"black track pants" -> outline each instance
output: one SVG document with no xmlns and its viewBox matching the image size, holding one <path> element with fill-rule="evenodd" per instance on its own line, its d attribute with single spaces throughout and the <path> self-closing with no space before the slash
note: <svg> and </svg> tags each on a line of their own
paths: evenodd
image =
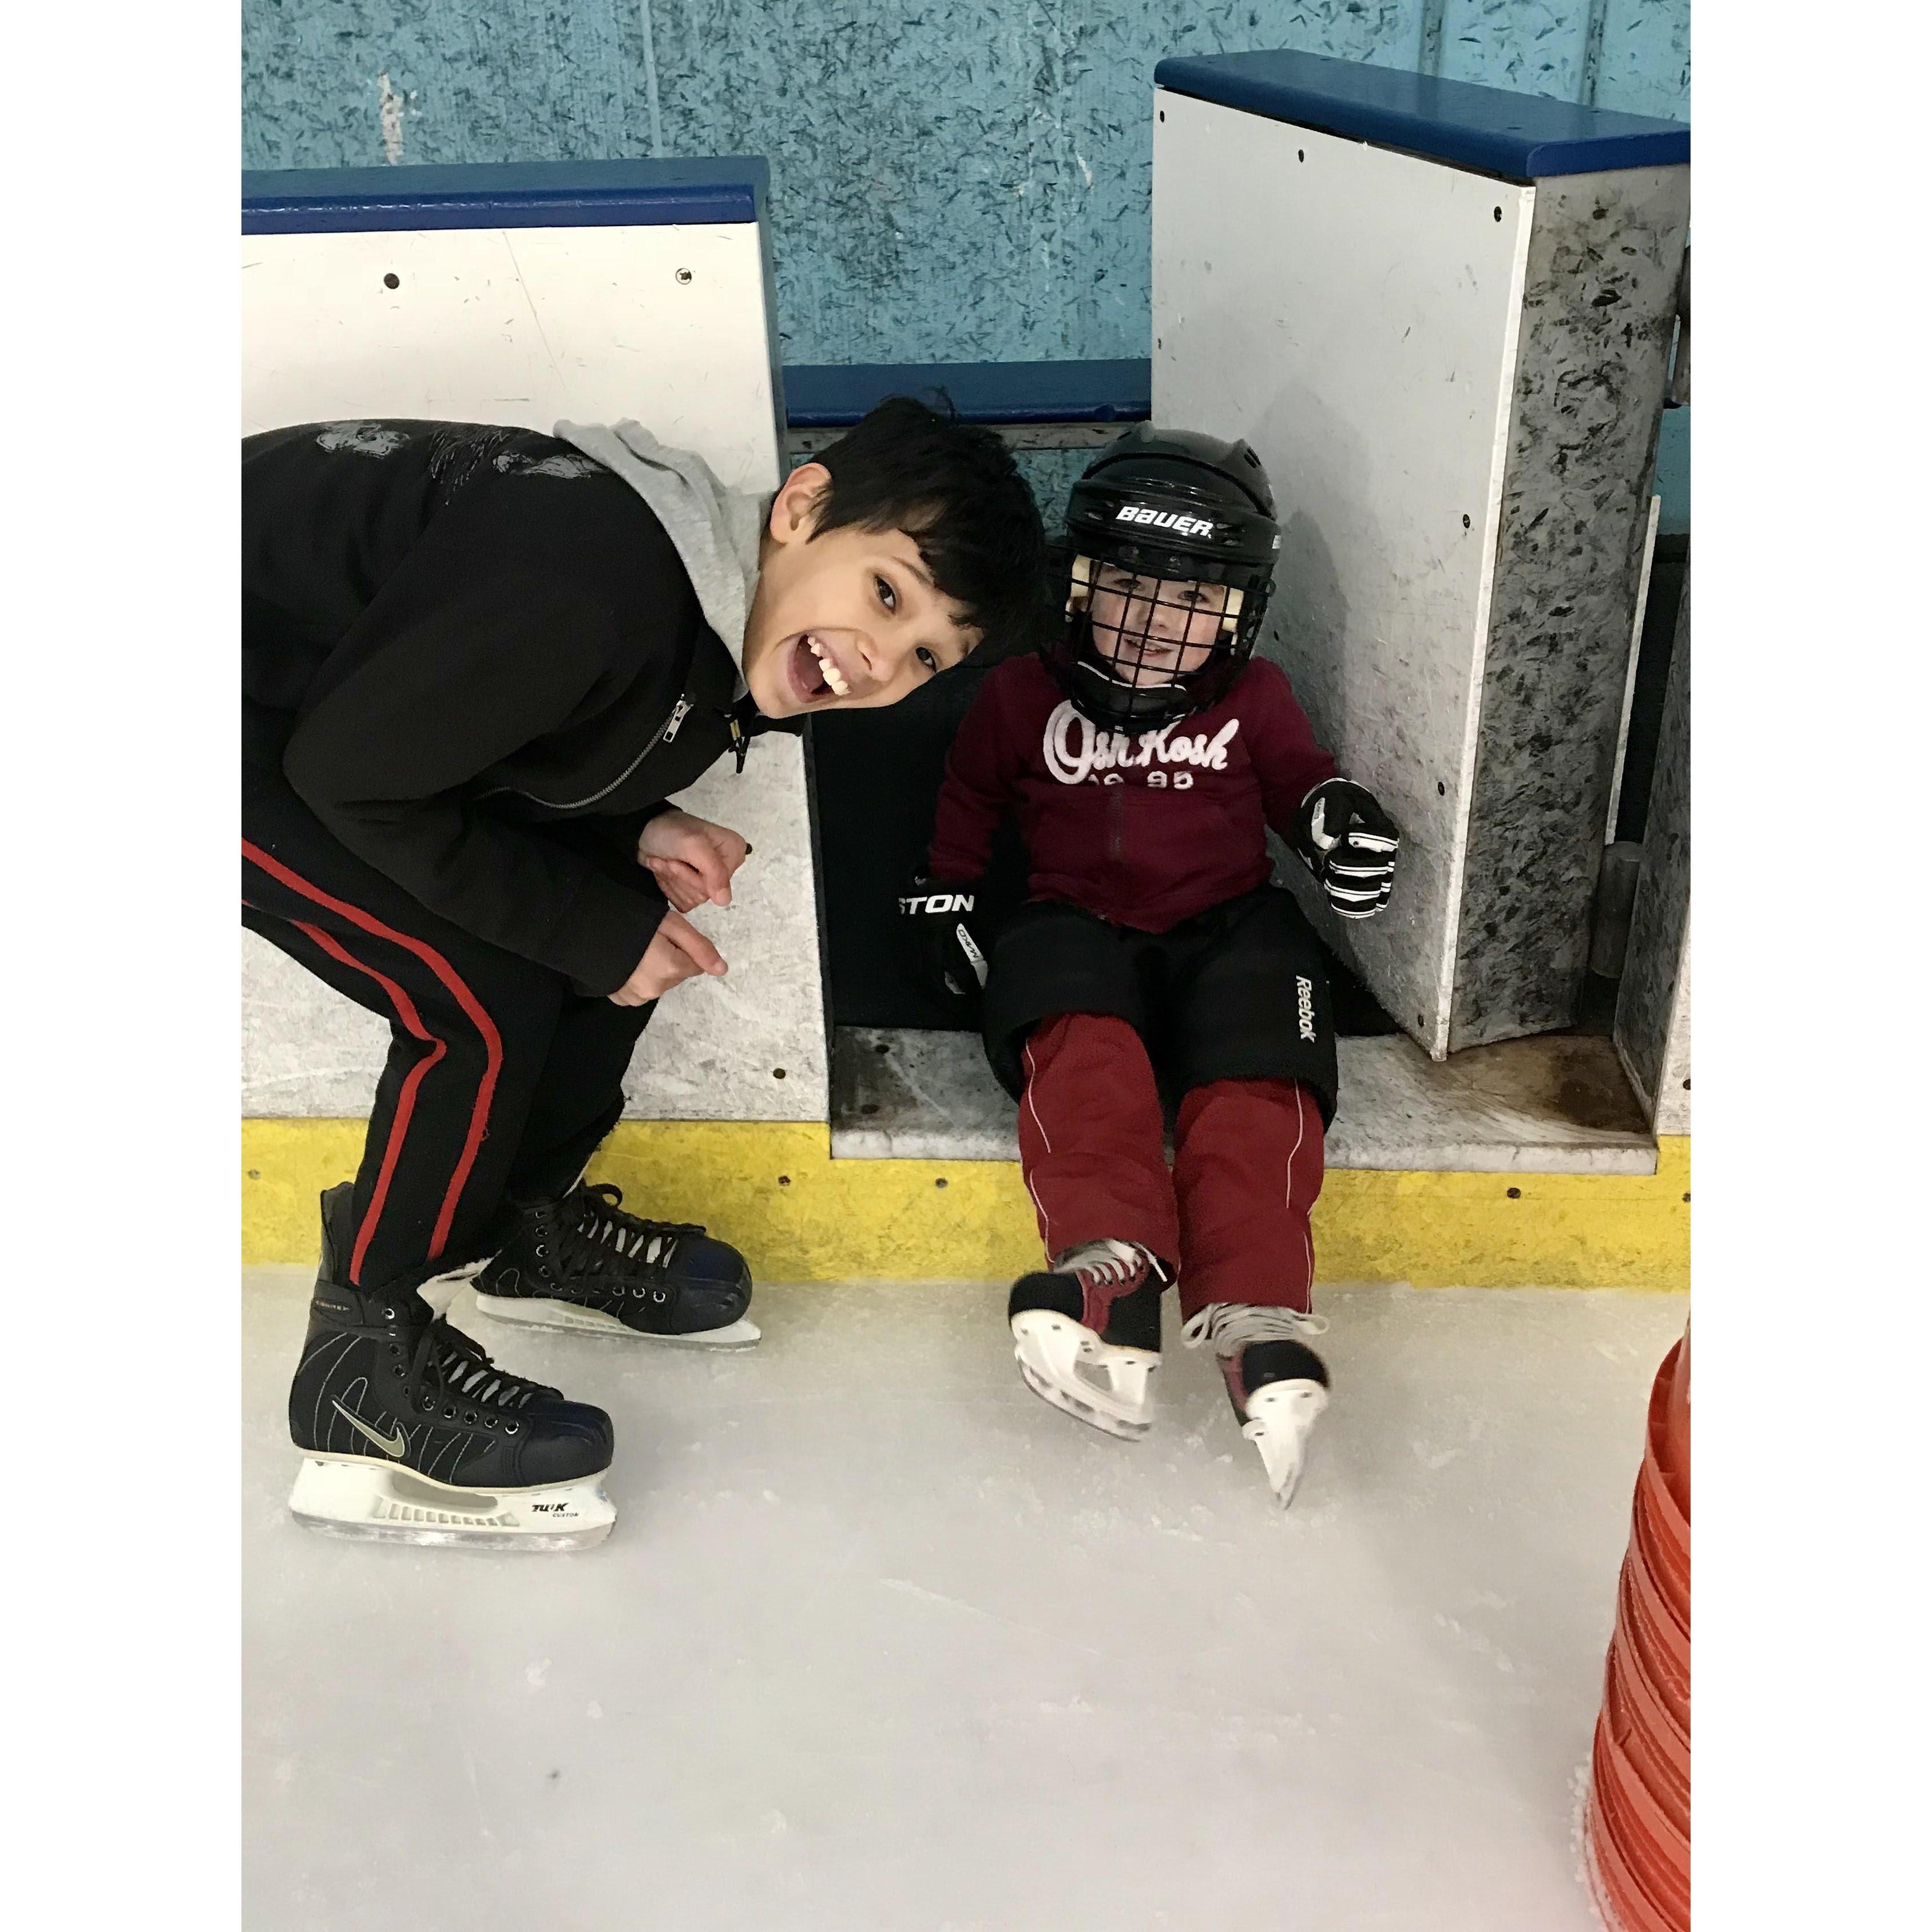
<svg viewBox="0 0 1932 1932">
<path fill-rule="evenodd" d="M 244 923 L 346 996 L 390 1022 L 392 1044 L 376 1090 L 354 1196 L 350 1276 L 358 1286 L 417 1280 L 482 1258 L 493 1250 L 505 1196 L 548 1196 L 567 1189 L 622 1112 L 622 1078 L 652 1006 L 624 1007 L 574 994 L 560 974 L 489 944 L 442 920 L 337 842 L 279 776 L 250 768 L 244 790 Z"/>
</svg>

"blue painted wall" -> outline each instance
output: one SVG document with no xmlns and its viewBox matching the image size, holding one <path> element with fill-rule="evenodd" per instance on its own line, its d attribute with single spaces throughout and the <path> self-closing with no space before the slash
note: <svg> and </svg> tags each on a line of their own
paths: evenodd
<svg viewBox="0 0 1932 1932">
<path fill-rule="evenodd" d="M 771 161 L 780 315 L 788 361 L 837 362 L 1114 357 L 1148 353 L 1150 74 L 1166 54 L 1287 46 L 1677 118 L 1688 118 L 1688 0 L 243 0 L 244 164 L 272 167 L 759 153 Z"/>
</svg>

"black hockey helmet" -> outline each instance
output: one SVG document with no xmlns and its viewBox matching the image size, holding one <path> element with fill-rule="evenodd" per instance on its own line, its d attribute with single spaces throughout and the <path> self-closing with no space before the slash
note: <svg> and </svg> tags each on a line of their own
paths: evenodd
<svg viewBox="0 0 1932 1932">
<path fill-rule="evenodd" d="M 1280 539 L 1269 482 L 1258 458 L 1246 442 L 1138 424 L 1091 463 L 1071 490 L 1066 524 L 1066 622 L 1045 648 L 1046 661 L 1077 710 L 1102 727 L 1134 734 L 1169 724 L 1219 701 L 1252 655 L 1264 614 Z M 1154 594 L 1156 583 L 1227 586 L 1226 604 L 1205 664 L 1179 675 L 1147 661 L 1151 655 L 1173 662 L 1172 639 L 1200 608 L 1198 592 L 1183 602 Z M 1124 646 L 1109 657 L 1095 646 L 1092 603 L 1102 572 L 1130 572 L 1139 582 L 1126 596 L 1121 623 L 1110 628 Z"/>
</svg>

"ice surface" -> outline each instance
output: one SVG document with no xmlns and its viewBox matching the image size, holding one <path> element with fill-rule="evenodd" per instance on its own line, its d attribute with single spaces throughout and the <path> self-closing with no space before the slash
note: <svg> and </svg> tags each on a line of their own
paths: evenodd
<svg viewBox="0 0 1932 1932">
<path fill-rule="evenodd" d="M 307 1292 L 298 1270 L 252 1271 L 244 1298 L 247 1862 L 250 1932 L 1074 1932 L 1249 1924 L 1374 1932 L 1594 1932 L 1572 1840 L 1576 1767 L 1587 1758 L 1652 1375 L 1684 1321 L 1681 1297 L 1566 1292 L 1322 1290 L 1334 1390 L 1293 1510 L 1278 1513 L 1208 1356 L 1181 1349 L 1172 1314 L 1155 1430 L 1137 1443 L 1106 1438 L 1048 1408 L 1021 1385 L 1004 1328 L 1004 1284 L 760 1288 L 758 1349 L 713 1356 L 488 1324 L 459 1290 L 452 1312 L 508 1366 L 610 1408 L 617 1424 L 616 1528 L 595 1552 L 526 1560 L 337 1543 L 302 1531 L 283 1508 L 296 1465 L 283 1409 Z"/>
</svg>

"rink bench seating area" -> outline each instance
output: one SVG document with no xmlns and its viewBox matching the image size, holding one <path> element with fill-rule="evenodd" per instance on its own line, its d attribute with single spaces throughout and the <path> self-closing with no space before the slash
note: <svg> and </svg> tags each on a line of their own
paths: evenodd
<svg viewBox="0 0 1932 1932">
<path fill-rule="evenodd" d="M 1655 1175 L 1659 1148 L 1607 1037 L 1560 1033 L 1474 1048 L 1437 1064 L 1402 1035 L 1340 1040 L 1341 1102 L 1326 1141 L 1330 1168 L 1402 1172 Z M 834 1160 L 916 1160 L 950 1162 L 1018 1162 L 1016 1105 L 992 1078 L 976 1034 L 836 1027 L 832 1042 L 830 1147 Z"/>
</svg>

